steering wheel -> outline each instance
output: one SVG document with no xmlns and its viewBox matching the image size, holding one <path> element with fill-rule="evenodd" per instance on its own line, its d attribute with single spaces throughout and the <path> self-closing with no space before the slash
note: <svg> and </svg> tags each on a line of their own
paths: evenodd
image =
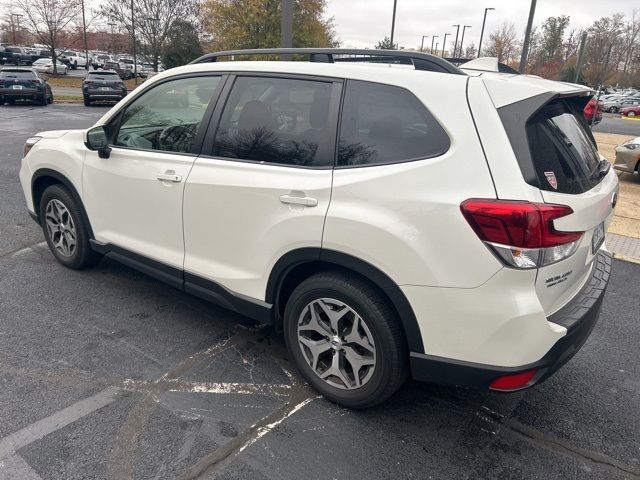
<svg viewBox="0 0 640 480">
<path fill-rule="evenodd" d="M 175 125 L 164 128 L 160 133 L 158 139 L 159 146 L 161 150 L 178 151 L 185 151 L 184 146 L 190 146 L 196 134 L 196 132 L 192 125 L 186 124 L 181 125 Z"/>
<path fill-rule="evenodd" d="M 118 143 L 125 146 L 130 147 L 135 147 L 147 149 L 152 148 L 152 145 L 150 141 L 144 137 L 133 132 L 128 132 L 118 138 Z"/>
</svg>

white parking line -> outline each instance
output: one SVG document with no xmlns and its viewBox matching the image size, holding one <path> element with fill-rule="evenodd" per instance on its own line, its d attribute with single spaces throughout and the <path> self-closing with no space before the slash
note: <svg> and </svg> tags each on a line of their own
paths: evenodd
<svg viewBox="0 0 640 480">
<path fill-rule="evenodd" d="M 8 457 L 0 459 L 0 480 L 41 480 L 41 478 L 21 456 L 15 454 Z"/>
<path fill-rule="evenodd" d="M 39 439 L 64 427 L 89 414 L 115 401 L 118 391 L 116 388 L 110 387 L 92 396 L 75 403 L 53 414 L 7 436 L 0 440 L 0 459 L 11 456 L 19 449 Z"/>
</svg>

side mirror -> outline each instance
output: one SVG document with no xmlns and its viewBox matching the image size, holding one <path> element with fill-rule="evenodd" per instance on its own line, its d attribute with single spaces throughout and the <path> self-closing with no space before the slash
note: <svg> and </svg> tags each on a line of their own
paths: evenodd
<svg viewBox="0 0 640 480">
<path fill-rule="evenodd" d="M 108 138 L 103 126 L 97 126 L 85 131 L 84 136 L 85 136 L 84 141 L 86 147 L 90 150 L 97 151 L 100 158 L 109 158 L 111 149 L 108 145 Z"/>
</svg>

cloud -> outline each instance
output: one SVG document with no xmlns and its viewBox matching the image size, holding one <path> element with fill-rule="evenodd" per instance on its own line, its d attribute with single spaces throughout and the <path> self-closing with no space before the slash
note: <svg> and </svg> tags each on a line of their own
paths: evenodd
<svg viewBox="0 0 640 480">
<path fill-rule="evenodd" d="M 435 35 L 439 37 L 435 42 L 441 42 L 445 33 L 452 33 L 455 37 L 456 29 L 451 25 L 456 24 L 471 25 L 465 36 L 465 44 L 478 43 L 485 7 L 493 7 L 497 10 L 488 12 L 486 32 L 490 32 L 506 21 L 514 23 L 519 33 L 523 34 L 526 27 L 530 4 L 528 0 L 486 0 L 479 2 L 464 0 L 442 0 L 438 1 L 416 0 L 397 0 L 395 40 L 405 47 L 419 47 L 422 35 L 430 35 L 425 41 L 426 46 L 431 46 L 431 36 Z M 343 47 L 372 47 L 380 40 L 390 35 L 393 4 L 393 0 L 328 0 L 327 16 L 334 16 L 336 29 Z M 610 2 L 599 0 L 543 0 L 538 2 L 534 24 L 540 24 L 549 16 L 569 15 L 572 19 L 569 29 L 589 26 L 596 19 L 619 12 L 630 15 L 635 7 L 640 12 L 640 3 L 636 0 L 617 0 Z M 452 40 L 449 36 L 447 43 Z"/>
</svg>

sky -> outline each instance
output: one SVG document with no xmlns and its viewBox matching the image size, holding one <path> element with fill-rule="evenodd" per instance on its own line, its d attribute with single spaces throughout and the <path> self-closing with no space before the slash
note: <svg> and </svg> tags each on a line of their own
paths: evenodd
<svg viewBox="0 0 640 480">
<path fill-rule="evenodd" d="M 450 48 L 455 38 L 456 29 L 453 24 L 472 25 L 465 33 L 465 45 L 472 43 L 478 44 L 485 7 L 494 7 L 494 11 L 488 12 L 484 43 L 492 30 L 496 29 L 506 21 L 514 23 L 519 34 L 524 35 L 531 0 L 397 0 L 396 28 L 394 41 L 407 48 L 419 48 L 423 34 L 429 36 L 425 41 L 425 47 L 431 47 L 431 36 L 436 35 L 440 50 L 445 33 L 453 34 L 447 38 L 447 44 Z M 390 34 L 393 5 L 393 0 L 327 0 L 326 17 L 333 17 L 337 34 L 343 48 L 373 48 L 377 42 Z M 595 19 L 620 12 L 630 16 L 635 8 L 640 12 L 640 0 L 538 0 L 534 24 L 541 24 L 548 16 L 570 15 L 571 21 L 569 29 L 589 26 Z M 8 10 L 12 0 L 0 0 L 0 13 Z M 95 8 L 102 0 L 85 0 L 88 5 Z"/>
<path fill-rule="evenodd" d="M 472 25 L 466 31 L 464 44 L 474 43 L 478 45 L 485 6 L 497 9 L 488 12 L 484 43 L 487 38 L 487 33 L 499 27 L 504 21 L 513 22 L 519 33 L 523 35 L 525 30 L 531 2 L 527 0 L 431 0 L 397 0 L 396 23 L 394 41 L 407 48 L 419 48 L 423 35 L 430 35 L 425 41 L 425 46 L 431 47 L 431 35 L 440 36 L 435 41 L 441 43 L 446 33 L 454 35 L 447 37 L 447 45 L 452 47 L 456 31 L 452 24 Z M 343 48 L 372 48 L 380 40 L 390 35 L 393 6 L 393 0 L 328 0 L 326 15 L 333 18 L 338 36 Z M 540 24 L 549 16 L 569 15 L 571 19 L 570 29 L 588 26 L 597 18 L 620 12 L 630 16 L 635 8 L 640 12 L 640 0 L 538 0 L 534 24 Z"/>
</svg>

